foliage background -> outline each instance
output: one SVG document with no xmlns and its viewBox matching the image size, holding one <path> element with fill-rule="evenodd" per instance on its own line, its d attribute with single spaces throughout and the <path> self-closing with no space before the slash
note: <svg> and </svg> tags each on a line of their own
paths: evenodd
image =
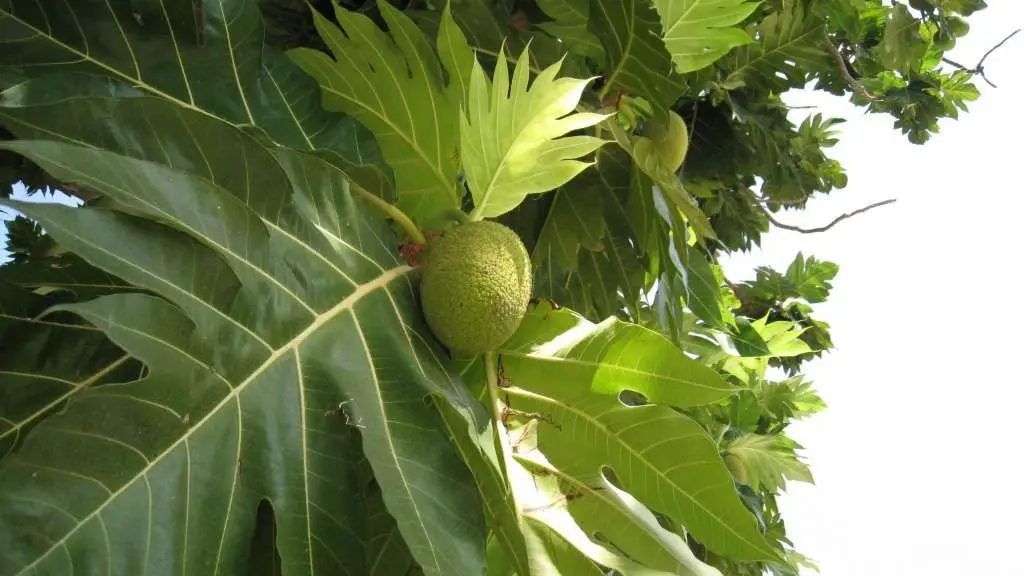
<svg viewBox="0 0 1024 576">
<path fill-rule="evenodd" d="M 841 454 L 847 470 L 861 473 L 852 475 L 861 486 L 843 489 L 843 506 L 832 511 L 855 520 L 864 518 L 868 511 L 874 511 L 874 538 L 880 533 L 903 537 L 911 524 L 898 522 L 876 522 L 879 516 L 892 513 L 893 505 L 880 505 L 886 500 L 876 499 L 874 507 L 864 507 L 851 497 L 863 486 L 877 486 L 874 479 L 895 477 L 914 479 L 906 485 L 914 490 L 900 491 L 902 506 L 894 509 L 906 511 L 904 518 L 909 519 L 912 510 L 922 522 L 928 518 L 930 526 L 939 527 L 948 517 L 938 518 L 934 511 L 948 511 L 947 507 L 921 507 L 928 492 L 920 490 L 921 472 L 942 461 L 949 471 L 968 471 L 963 477 L 975 482 L 989 477 L 980 466 L 955 466 L 957 461 L 948 456 L 949 447 L 966 446 L 964 431 L 959 425 L 948 429 L 956 431 L 956 436 L 943 436 L 947 429 L 935 425 L 937 410 L 923 409 L 919 407 L 926 400 L 941 400 L 948 397 L 948 405 L 942 406 L 947 414 L 960 412 L 962 401 L 956 394 L 935 394 L 929 391 L 923 394 L 921 388 L 931 383 L 948 382 L 950 374 L 959 375 L 947 362 L 927 362 L 924 355 L 916 356 L 910 352 L 905 333 L 893 326 L 911 325 L 914 333 L 912 339 L 916 346 L 929 345 L 931 353 L 945 360 L 947 355 L 935 350 L 950 345 L 950 339 L 939 342 L 923 339 L 924 335 L 942 336 L 950 333 L 952 323 L 943 311 L 949 309 L 949 292 L 973 292 L 983 296 L 988 291 L 987 284 L 976 286 L 964 285 L 925 289 L 914 288 L 931 269 L 938 274 L 949 274 L 949 260 L 960 261 L 959 268 L 968 270 L 957 281 L 964 282 L 973 277 L 984 278 L 981 267 L 971 275 L 978 260 L 976 251 L 979 244 L 989 250 L 993 246 L 1006 246 L 1005 241 L 996 240 L 988 230 L 1011 230 L 1013 225 L 1006 216 L 1012 213 L 1013 205 L 1002 205 L 999 209 L 987 211 L 986 216 L 1003 217 L 1006 221 L 985 222 L 985 239 L 979 243 L 958 243 L 955 229 L 951 232 L 949 222 L 962 222 L 963 208 L 953 199 L 942 201 L 937 193 L 951 188 L 951 173 L 933 168 L 937 166 L 971 166 L 971 170 L 963 170 L 970 178 L 958 183 L 958 190 L 971 190 L 972 203 L 990 207 L 1007 201 L 997 193 L 987 202 L 977 197 L 1002 190 L 1005 182 L 1014 182 L 1008 171 L 1000 175 L 1000 183 L 989 185 L 976 172 L 998 174 L 999 165 L 986 167 L 984 161 L 992 162 L 995 157 L 968 159 L 961 145 L 959 158 L 939 159 L 934 146 L 914 149 L 906 145 L 898 134 L 892 134 L 890 120 L 884 116 L 868 119 L 878 129 L 871 133 L 870 140 L 853 136 L 855 129 L 852 121 L 843 127 L 849 147 L 854 148 L 868 141 L 888 140 L 900 146 L 892 148 L 895 154 L 873 147 L 868 166 L 861 170 L 856 170 L 857 159 L 842 155 L 838 150 L 833 155 L 846 164 L 851 178 L 859 178 L 861 174 L 885 174 L 886 178 L 871 188 L 882 197 L 889 196 L 889 189 L 905 200 L 895 208 L 890 208 L 883 217 L 880 212 L 859 222 L 844 224 L 825 237 L 797 237 L 801 247 L 813 246 L 813 250 L 806 250 L 826 259 L 840 262 L 844 267 L 844 293 L 854 296 L 848 300 L 836 298 L 818 314 L 833 323 L 833 333 L 845 335 L 842 339 L 851 343 L 869 338 L 871 355 L 863 361 L 855 362 L 848 356 L 843 362 L 844 367 L 860 366 L 872 368 L 868 373 L 848 372 L 836 378 L 824 369 L 812 370 L 811 377 L 820 382 L 830 381 L 827 390 L 857 390 L 858 394 L 865 394 L 864 381 L 873 381 L 882 389 L 872 395 L 872 405 L 859 410 L 857 419 L 852 426 L 839 427 L 839 440 L 850 444 L 843 444 L 850 452 L 835 450 L 834 444 L 830 445 L 830 454 Z M 866 426 L 867 422 L 876 421 L 878 417 L 865 418 L 866 410 L 878 410 L 889 417 L 888 422 L 909 422 L 906 412 L 912 412 L 923 418 L 910 431 L 896 436 L 911 439 L 911 450 L 892 450 L 879 457 L 887 443 L 893 441 L 893 430 L 884 425 Z M 880 357 L 904 362 L 905 378 L 898 379 L 914 385 L 897 390 L 912 393 L 904 402 L 892 401 L 894 377 L 878 378 Z M 792 536 L 810 556 L 821 560 L 826 574 L 833 574 L 833 567 L 856 573 L 871 565 L 878 574 L 879 557 L 870 556 L 870 564 L 851 564 L 847 562 L 829 562 L 827 557 L 802 544 L 801 535 L 795 532 Z M 964 53 L 967 61 L 994 38 L 1006 31 L 998 27 L 990 34 L 977 30 L 971 35 L 972 43 L 961 46 L 955 54 Z M 845 202 L 853 209 L 871 200 L 854 193 L 860 185 L 850 187 L 847 194 L 833 196 L 828 202 L 828 210 L 837 214 L 847 209 L 836 209 Z M 861 319 L 873 319 L 872 332 L 861 331 L 843 332 L 839 321 L 844 315 L 835 316 L 835 309 L 844 310 Z M 908 263 L 904 255 L 920 258 L 922 254 L 934 253 L 936 246 L 943 247 L 947 237 L 950 246 L 972 246 L 969 253 L 960 254 L 940 249 L 933 269 L 925 266 L 933 261 L 925 259 L 915 264 Z M 921 310 L 920 316 L 935 323 L 907 319 L 909 306 L 902 299 L 899 308 L 884 309 L 885 299 L 894 299 L 894 293 L 906 294 Z M 753 258 L 764 257 L 783 270 L 796 250 L 782 250 L 769 245 L 764 255 L 754 254 Z M 888 282 L 878 283 L 873 270 L 857 267 L 857 256 L 874 255 L 871 261 L 876 265 L 882 264 Z M 944 123 L 942 134 L 935 140 L 949 141 L 950 135 L 966 129 L 961 124 L 986 124 L 971 116 L 970 121 L 959 124 Z M 830 253 L 829 249 L 837 238 L 845 238 L 848 246 L 856 246 L 855 255 Z M 848 544 L 864 534 L 862 524 L 852 522 L 844 527 L 850 537 L 840 539 Z M 828 219 L 813 207 L 799 218 L 813 225 Z M 999 95 L 1005 101 L 1020 94 L 1019 84 L 1006 83 Z M 738 270 L 745 258 L 733 258 L 730 277 L 736 279 L 750 276 Z M 880 297 L 873 303 L 880 312 L 869 316 L 862 312 L 866 306 L 863 301 L 871 295 Z M 826 116 L 856 117 L 859 111 L 841 108 L 827 111 Z M 980 320 L 999 318 L 995 315 L 982 313 L 971 316 L 972 329 L 978 330 Z M 885 561 L 884 573 L 894 573 L 911 567 Z M 1001 7 L 994 6 L 985 16 L 1002 24 L 1007 19 L 995 16 Z M 908 206 L 906 192 L 920 193 L 921 202 Z M 1012 52 L 1006 51 L 1001 60 L 990 59 L 989 69 L 999 70 L 998 62 L 1006 60 Z M 853 290 L 849 283 L 855 275 L 863 283 L 864 290 Z M 827 526 L 834 528 L 833 515 L 821 515 L 820 509 L 817 514 Z M 933 545 L 944 537 L 944 533 L 927 533 Z M 976 111 L 993 107 L 984 100 L 971 108 Z M 1000 125 L 1007 131 L 1007 115 L 989 125 Z M 885 442 L 872 438 L 870 432 L 885 432 Z M 774 231 L 770 242 L 786 237 L 786 232 Z M 901 481 L 887 485 L 890 498 L 894 487 L 903 487 Z M 822 531 L 834 542 L 840 541 L 835 532 Z M 915 558 L 914 568 L 922 569 L 918 554 L 906 554 Z M 926 430 L 930 441 L 918 443 L 912 440 L 924 436 Z M 944 573 L 951 568 L 947 558 L 939 572 Z M 821 422 L 811 422 L 810 426 L 835 426 Z M 980 140 L 976 135 L 963 141 L 976 143 Z M 851 382 L 850 374 L 861 374 L 857 382 Z M 934 368 L 932 373 L 924 371 L 921 363 Z M 964 426 L 969 430 L 983 430 L 983 426 Z M 966 344 L 958 341 L 954 343 L 960 350 Z M 840 401 L 827 397 L 833 407 Z M 804 442 L 804 435 L 794 432 L 797 438 Z M 999 573 L 1001 566 L 995 565 L 992 573 Z M 770 257 L 774 250 L 778 250 L 779 258 Z M 978 375 L 964 373 L 965 380 Z M 920 295 L 937 298 L 935 303 Z M 931 186 L 925 176 L 934 176 Z M 991 382 L 999 384 L 1000 378 L 990 378 Z M 945 212 L 932 212 L 936 207 L 942 208 Z M 850 434 L 850 428 L 856 428 L 858 434 Z M 975 561 L 970 567 L 981 569 Z M 877 244 L 865 243 L 866 237 Z M 980 444 L 981 437 L 970 444 Z M 899 175 L 905 175 L 906 181 L 901 181 Z M 885 368 L 885 373 L 892 374 L 891 369 Z M 803 116 L 798 114 L 794 119 L 798 121 Z M 921 377 L 930 373 L 934 378 Z M 921 302 L 929 302 L 928 306 L 921 306 Z M 866 459 L 872 465 L 864 467 Z M 795 221 L 798 217 L 794 215 L 789 221 Z M 917 357 L 917 362 L 906 360 Z M 930 446 L 941 447 L 931 451 Z M 819 479 L 817 484 L 822 485 L 824 480 Z M 859 527 L 855 535 L 853 526 Z M 1008 148 L 1002 147 L 1005 156 Z M 849 405 L 844 412 L 850 413 Z M 906 504 L 908 497 L 912 504 Z M 1001 165 L 1011 166 L 1012 162 Z M 878 233 L 883 230 L 891 233 Z"/>
<path fill-rule="evenodd" d="M 796 90 L 785 98 L 791 105 L 815 105 L 822 114 L 849 118 L 831 155 L 846 167 L 850 185 L 841 193 L 809 203 L 805 212 L 787 214 L 786 222 L 810 228 L 863 205 L 895 196 L 899 202 L 844 222 L 824 234 L 809 236 L 773 228 L 760 247 L 722 260 L 729 277 L 746 278 L 754 266 L 786 266 L 800 250 L 842 264 L 829 300 L 815 308 L 830 323 L 836 349 L 805 367 L 830 409 L 805 421 L 795 422 L 788 432 L 805 447 L 816 485 L 790 484 L 780 502 L 791 538 L 820 565 L 822 576 L 901 576 L 911 574 L 1016 576 L 1021 563 L 1001 552 L 1018 547 L 1024 501 L 1006 495 L 1004 487 L 1019 471 L 1019 406 L 1024 405 L 1024 378 L 1006 362 L 1018 356 L 1021 344 L 1015 312 L 1024 275 L 1019 224 L 1024 202 L 1019 135 L 1024 133 L 1020 104 L 1024 99 L 1024 40 L 1018 36 L 988 58 L 985 68 L 998 90 L 979 83 L 983 95 L 958 122 L 944 121 L 941 132 L 922 148 L 906 143 L 884 116 L 865 116 L 844 101 Z M 971 65 L 996 41 L 1024 23 L 1024 4 L 998 0 L 971 19 L 972 31 L 949 56 Z"/>
</svg>

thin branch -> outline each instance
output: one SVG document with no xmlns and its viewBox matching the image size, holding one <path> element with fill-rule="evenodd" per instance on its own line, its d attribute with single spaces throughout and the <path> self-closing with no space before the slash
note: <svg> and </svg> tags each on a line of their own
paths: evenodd
<svg viewBox="0 0 1024 576">
<path fill-rule="evenodd" d="M 973 68 L 969 68 L 955 61 L 945 57 L 942 58 L 942 61 L 970 74 L 974 74 L 978 75 L 993 88 L 997 88 L 997 86 L 987 78 L 984 69 L 984 62 L 993 52 L 1003 46 L 1004 44 L 1021 31 L 1021 29 L 1016 29 L 987 51 L 984 54 L 977 64 Z"/>
<path fill-rule="evenodd" d="M 824 34 L 825 42 L 837 63 L 840 71 L 847 83 L 858 90 L 866 99 L 871 100 L 877 99 L 870 94 L 862 84 L 854 78 L 845 60 L 827 33 Z"/>
<path fill-rule="evenodd" d="M 821 233 L 827 231 L 840 222 L 847 219 L 875 208 L 896 202 L 897 199 L 893 198 L 878 202 L 842 215 L 836 218 L 826 225 L 819 227 L 806 229 L 800 227 L 782 223 L 776 220 L 768 210 L 764 209 L 763 212 L 771 223 L 780 228 L 805 234 Z"/>
</svg>

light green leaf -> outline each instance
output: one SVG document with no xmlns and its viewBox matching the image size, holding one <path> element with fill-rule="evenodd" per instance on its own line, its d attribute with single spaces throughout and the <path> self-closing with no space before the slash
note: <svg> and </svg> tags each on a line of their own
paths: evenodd
<svg viewBox="0 0 1024 576">
<path fill-rule="evenodd" d="M 264 496 L 274 505 L 282 564 L 311 573 L 368 573 L 367 516 L 355 498 L 362 493 L 354 467 L 365 451 L 385 501 L 414 557 L 427 574 L 481 573 L 484 565 L 483 523 L 471 478 L 421 397 L 439 393 L 456 402 L 461 393 L 441 370 L 416 309 L 408 268 L 395 257 L 397 241 L 375 211 L 351 196 L 340 172 L 313 156 L 280 149 L 272 153 L 225 125 L 183 111 L 179 117 L 151 114 L 189 126 L 193 140 L 173 141 L 173 132 L 125 131 L 123 142 L 139 141 L 147 151 L 158 137 L 168 153 L 157 160 L 185 167 L 194 156 L 227 146 L 236 161 L 199 170 L 200 175 L 99 150 L 52 142 L 8 141 L 3 147 L 27 155 L 61 180 L 101 191 L 113 201 L 105 210 L 17 203 L 19 209 L 38 219 L 60 243 L 117 276 L 158 295 L 113 295 L 65 307 L 88 320 L 150 369 L 144 379 L 87 390 L 32 431 L 23 450 L 0 462 L 0 491 L 4 502 L 26 502 L 0 507 L 0 547 L 12 574 L 30 566 L 42 572 L 64 572 L 70 564 L 118 573 L 239 571 L 259 499 Z M 144 115 L 153 101 L 139 100 L 136 111 Z M 104 122 L 104 118 L 83 116 L 80 122 Z M 24 539 L 24 529 L 42 538 Z"/>
<path fill-rule="evenodd" d="M 695 539 L 712 551 L 739 560 L 772 560 L 778 556 L 759 531 L 754 517 L 741 503 L 728 470 L 718 453 L 717 445 L 696 422 L 671 408 L 655 405 L 626 405 L 618 398 L 588 393 L 566 383 L 572 380 L 558 372 L 538 370 L 526 360 L 510 358 L 505 360 L 505 372 L 511 383 L 505 390 L 511 407 L 522 414 L 536 415 L 538 448 L 554 467 L 563 470 L 585 470 L 597 475 L 605 466 L 613 471 L 620 487 L 645 505 L 667 516 L 687 529 Z"/>
<path fill-rule="evenodd" d="M 556 78 L 561 63 L 546 68 L 530 82 L 527 49 L 517 63 L 510 83 L 507 62 L 503 54 L 499 56 L 492 83 L 478 62 L 474 66 L 470 88 L 470 102 L 461 116 L 461 145 L 463 166 L 474 202 L 473 219 L 492 218 L 511 211 L 529 195 L 547 192 L 563 185 L 592 164 L 575 159 L 593 152 L 606 142 L 602 139 L 589 136 L 563 136 L 569 132 L 595 125 L 605 119 L 608 115 L 574 112 L 584 89 L 592 79 Z"/>
<path fill-rule="evenodd" d="M 615 397 L 625 390 L 643 395 L 649 402 L 680 407 L 703 405 L 723 399 L 735 393 L 735 389 L 713 370 L 689 358 L 661 333 L 611 317 L 596 325 L 568 309 L 553 310 L 550 304 L 542 302 L 529 311 L 516 334 L 499 350 L 503 361 L 514 361 L 519 370 L 534 378 L 545 375 L 556 380 L 566 389 Z"/>
<path fill-rule="evenodd" d="M 632 96 L 640 96 L 655 104 L 656 114 L 670 107 L 679 97 L 685 86 L 681 77 L 674 72 L 672 60 L 663 43 L 659 40 L 661 28 L 657 15 L 648 0 L 591 0 L 591 14 L 589 30 L 602 40 L 611 70 L 606 75 L 604 95 L 614 95 L 616 90 L 622 89 Z"/>
<path fill-rule="evenodd" d="M 438 53 L 441 63 L 450 76 L 448 95 L 455 100 L 457 108 L 466 105 L 469 100 L 469 91 L 473 67 L 476 59 L 463 31 L 456 23 L 451 12 L 451 3 L 446 3 L 442 13 L 437 37 Z"/>
<path fill-rule="evenodd" d="M 736 27 L 754 11 L 760 2 L 744 0 L 652 0 L 659 15 L 664 31 L 663 37 L 665 45 L 671 56 L 677 72 L 683 74 L 705 68 L 723 56 L 733 48 L 751 42 L 751 37 L 744 31 Z"/>
<path fill-rule="evenodd" d="M 524 522 L 526 526 L 524 530 L 531 556 L 531 574 L 541 574 L 553 576 L 604 576 L 605 572 L 579 549 L 580 541 L 572 542 L 567 540 L 550 524 L 533 516 L 526 516 Z"/>
<path fill-rule="evenodd" d="M 786 480 L 813 483 L 813 478 L 809 467 L 798 459 L 796 452 L 800 445 L 781 434 L 768 435 L 744 434 L 733 439 L 725 445 L 724 451 L 726 463 L 738 481 L 754 488 L 774 492 L 786 488 Z"/>
<path fill-rule="evenodd" d="M 831 280 L 835 278 L 839 270 L 838 265 L 832 262 L 819 260 L 813 256 L 805 257 L 801 251 L 786 269 L 785 278 L 791 285 L 792 289 L 801 297 L 812 303 L 820 303 L 826 300 L 832 288 Z"/>
<path fill-rule="evenodd" d="M 605 66 L 606 56 L 600 40 L 588 28 L 590 17 L 590 0 L 537 0 L 537 4 L 543 13 L 554 20 L 538 23 L 537 27 L 554 37 L 562 40 L 570 50 L 594 60 L 600 68 Z"/>
<path fill-rule="evenodd" d="M 662 527 L 652 513 L 628 494 L 618 489 L 597 470 L 589 467 L 575 468 L 558 468 L 545 461 L 541 453 L 520 448 L 517 460 L 536 475 L 535 482 L 557 484 L 558 489 L 551 489 L 541 495 L 550 501 L 565 502 L 564 506 L 585 534 L 601 534 L 603 544 L 617 550 L 628 558 L 634 558 L 648 568 L 647 572 L 688 576 L 722 576 L 719 571 L 699 561 L 687 544 L 679 535 L 669 532 Z"/>
<path fill-rule="evenodd" d="M 289 52 L 290 58 L 321 84 L 323 107 L 351 115 L 372 131 L 380 145 L 385 159 L 395 172 L 399 208 L 418 223 L 427 223 L 443 212 L 461 207 L 456 183 L 458 168 L 458 128 L 459 74 L 452 74 L 453 82 L 445 86 L 439 60 L 423 34 L 408 16 L 386 2 L 379 5 L 382 16 L 389 26 L 390 34 L 386 34 L 366 16 L 334 5 L 340 28 L 313 9 L 312 14 L 318 31 L 334 57 L 312 48 L 296 48 Z M 438 46 L 439 52 L 448 52 L 457 66 L 464 55 Z M 457 44 L 452 33 L 438 40 Z"/>
</svg>

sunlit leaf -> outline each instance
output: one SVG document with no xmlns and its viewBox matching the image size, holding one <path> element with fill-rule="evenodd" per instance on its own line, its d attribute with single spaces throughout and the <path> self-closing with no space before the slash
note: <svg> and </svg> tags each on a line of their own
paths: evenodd
<svg viewBox="0 0 1024 576">
<path fill-rule="evenodd" d="M 538 448 L 553 465 L 563 470 L 586 470 L 595 475 L 606 466 L 613 472 L 621 488 L 641 502 L 683 526 L 702 544 L 715 552 L 746 560 L 772 560 L 775 553 L 756 527 L 755 519 L 740 502 L 729 473 L 712 439 L 691 419 L 667 407 L 655 405 L 629 406 L 614 397 L 591 394 L 573 387 L 564 387 L 565 376 L 551 370 L 543 372 L 531 369 L 527 362 L 506 361 L 506 373 L 512 383 L 506 390 L 513 408 L 536 419 L 538 430 Z"/>
<path fill-rule="evenodd" d="M 545 461 L 540 454 L 523 449 L 520 444 L 519 461 L 536 474 L 536 483 L 547 482 L 558 485 L 560 490 L 541 495 L 552 499 L 552 508 L 562 507 L 555 503 L 565 502 L 564 506 L 585 534 L 599 534 L 603 544 L 649 567 L 648 573 L 672 574 L 690 576 L 721 576 L 720 572 L 698 560 L 681 537 L 664 529 L 651 512 L 629 495 L 618 489 L 596 470 L 588 468 L 558 468 Z M 634 571 L 640 567 L 630 566 Z"/>
<path fill-rule="evenodd" d="M 813 478 L 808 465 L 800 461 L 796 453 L 800 446 L 790 439 L 780 434 L 769 435 L 745 434 L 731 440 L 724 446 L 725 461 L 739 482 L 755 488 L 773 492 L 786 488 L 786 480 L 813 483 Z"/>
<path fill-rule="evenodd" d="M 424 223 L 444 212 L 460 207 L 460 195 L 456 186 L 458 167 L 458 98 L 462 93 L 459 73 L 446 85 L 438 57 L 411 19 L 388 3 L 381 3 L 380 10 L 390 29 L 390 34 L 384 32 L 366 16 L 335 5 L 335 12 L 340 28 L 314 10 L 313 15 L 317 29 L 334 57 L 312 48 L 296 48 L 289 52 L 289 57 L 321 84 L 323 107 L 351 115 L 372 131 L 380 145 L 385 159 L 395 172 L 399 207 L 417 222 Z M 462 56 L 455 54 L 450 62 L 458 65 Z M 447 34 L 444 40 L 450 42 L 454 38 Z"/>
<path fill-rule="evenodd" d="M 517 373 L 532 379 L 544 376 L 555 379 L 568 391 L 595 393 L 616 397 L 625 390 L 640 394 L 650 402 L 681 407 L 702 405 L 726 398 L 735 392 L 734 388 L 713 370 L 689 358 L 669 340 L 657 332 L 611 317 L 596 325 L 568 310 L 553 310 L 549 304 L 541 303 L 533 308 L 523 321 L 518 332 L 500 351 L 502 361 L 516 366 Z"/>
<path fill-rule="evenodd" d="M 565 77 L 556 78 L 560 64 L 555 64 L 545 69 L 531 81 L 526 57 L 519 58 L 510 81 L 507 62 L 503 54 L 499 56 L 492 82 L 478 62 L 474 67 L 470 87 L 470 102 L 461 117 L 461 139 L 463 166 L 474 203 L 473 216 L 479 218 L 495 217 L 514 209 L 527 195 L 548 192 L 566 183 L 593 163 L 577 159 L 593 152 L 606 142 L 602 139 L 590 136 L 564 136 L 569 132 L 595 125 L 605 119 L 606 115 L 574 111 L 589 80 Z"/>
<path fill-rule="evenodd" d="M 684 73 L 700 70 L 722 57 L 731 49 L 753 41 L 746 32 L 736 27 L 757 8 L 758 2 L 743 0 L 654 0 L 653 2 L 661 21 L 665 46 L 671 56 L 677 72 Z"/>
</svg>

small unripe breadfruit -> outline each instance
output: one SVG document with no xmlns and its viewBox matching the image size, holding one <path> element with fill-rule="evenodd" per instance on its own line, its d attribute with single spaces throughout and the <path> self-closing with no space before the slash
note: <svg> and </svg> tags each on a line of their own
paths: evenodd
<svg viewBox="0 0 1024 576">
<path fill-rule="evenodd" d="M 509 339 L 518 328 L 525 314 L 532 292 L 531 264 L 528 252 L 516 233 L 502 224 L 486 220 L 463 223 L 438 239 L 429 243 L 425 249 L 420 287 L 421 306 L 428 326 L 441 343 L 454 352 L 473 355 L 495 350 Z"/>
<path fill-rule="evenodd" d="M 654 119 L 648 120 L 641 134 L 654 142 L 661 157 L 663 164 L 675 172 L 681 167 L 688 148 L 688 130 L 684 120 L 674 110 L 668 110 L 668 121 L 664 122 Z"/>
</svg>

